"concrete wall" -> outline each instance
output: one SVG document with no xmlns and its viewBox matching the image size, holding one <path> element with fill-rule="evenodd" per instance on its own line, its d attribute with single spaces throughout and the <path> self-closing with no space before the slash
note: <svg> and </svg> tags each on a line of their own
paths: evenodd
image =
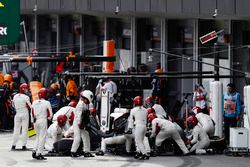
<svg viewBox="0 0 250 167">
<path fill-rule="evenodd" d="M 155 15 L 163 15 L 167 17 L 170 16 L 176 16 L 184 18 L 188 17 L 203 18 L 211 18 L 213 13 L 214 13 L 214 9 L 218 8 L 219 13 L 218 18 L 228 17 L 235 18 L 250 17 L 250 9 L 249 11 L 250 1 L 248 0 L 117 0 L 53 0 L 21 0 L 21 9 L 23 13 L 32 13 L 32 9 L 33 9 L 36 2 L 38 6 L 38 12 L 49 12 L 51 13 L 56 12 L 65 13 L 63 12 L 82 13 L 86 13 L 90 12 L 93 13 L 98 12 L 98 14 L 103 13 L 114 15 L 114 12 L 117 5 L 117 1 L 120 8 L 120 12 L 124 14 L 134 15 L 141 14 L 152 15 L 152 13 Z"/>
</svg>

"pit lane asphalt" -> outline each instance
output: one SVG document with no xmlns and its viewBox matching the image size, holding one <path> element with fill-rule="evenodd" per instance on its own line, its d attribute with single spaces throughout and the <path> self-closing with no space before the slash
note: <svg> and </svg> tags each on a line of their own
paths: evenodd
<svg viewBox="0 0 250 167">
<path fill-rule="evenodd" d="M 77 158 L 65 157 L 47 157 L 47 161 L 39 161 L 31 158 L 31 151 L 10 151 L 12 140 L 12 133 L 0 133 L 0 167 L 56 167 L 250 167 L 250 157 L 243 156 L 239 157 L 235 157 L 223 155 L 203 155 L 181 156 L 165 156 L 153 157 L 148 160 L 142 161 L 136 160 L 132 157 L 123 157 L 109 154 L 104 156 L 97 156 L 93 158 L 87 158 L 81 157 Z M 27 146 L 29 148 L 33 148 L 34 139 L 29 139 Z M 17 145 L 17 148 L 21 148 L 20 141 Z"/>
</svg>

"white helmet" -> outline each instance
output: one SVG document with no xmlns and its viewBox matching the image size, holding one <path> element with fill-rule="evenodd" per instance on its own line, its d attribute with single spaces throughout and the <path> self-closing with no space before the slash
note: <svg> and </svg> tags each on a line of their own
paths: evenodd
<svg viewBox="0 0 250 167">
<path fill-rule="evenodd" d="M 89 103 L 92 103 L 94 97 L 93 93 L 89 90 L 85 90 L 81 92 L 80 95 L 81 97 L 87 99 Z"/>
</svg>

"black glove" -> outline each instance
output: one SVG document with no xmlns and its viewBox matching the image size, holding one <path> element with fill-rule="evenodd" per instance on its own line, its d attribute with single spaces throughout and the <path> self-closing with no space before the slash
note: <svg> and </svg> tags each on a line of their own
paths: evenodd
<svg viewBox="0 0 250 167">
<path fill-rule="evenodd" d="M 130 128 L 124 133 L 127 134 L 132 134 L 132 129 Z"/>
<path fill-rule="evenodd" d="M 146 132 L 145 136 L 148 137 L 150 137 L 152 133 L 148 131 L 149 132 Z"/>
</svg>

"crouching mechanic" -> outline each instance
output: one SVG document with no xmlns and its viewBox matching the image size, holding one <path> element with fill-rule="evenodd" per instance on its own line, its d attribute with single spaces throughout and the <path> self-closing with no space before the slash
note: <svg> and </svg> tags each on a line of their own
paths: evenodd
<svg viewBox="0 0 250 167">
<path fill-rule="evenodd" d="M 52 116 L 52 112 L 51 103 L 50 105 L 49 101 L 45 100 L 47 97 L 47 91 L 45 88 L 41 88 L 38 93 L 39 99 L 34 101 L 32 104 L 31 118 L 31 122 L 34 123 L 34 127 L 36 131 L 37 135 L 36 133 L 35 151 L 32 153 L 32 157 L 39 160 L 46 160 L 46 158 L 42 155 L 44 147 L 45 147 L 45 143 L 47 131 L 48 120 L 51 120 Z"/>
<path fill-rule="evenodd" d="M 210 138 L 212 138 L 214 136 L 215 130 L 215 124 L 212 118 L 208 115 L 203 113 L 201 108 L 199 107 L 195 107 L 191 110 L 196 114 L 195 117 L 196 117 L 198 121 L 200 126 L 204 129 Z"/>
<path fill-rule="evenodd" d="M 135 107 L 131 110 L 130 114 L 128 127 L 130 132 L 132 133 L 132 130 L 134 127 L 135 124 L 134 136 L 135 134 L 135 143 L 139 153 L 141 154 L 138 159 L 140 160 L 149 159 L 149 155 L 147 153 L 146 148 L 144 142 L 144 140 L 147 129 L 146 124 L 147 126 L 147 116 L 148 112 L 143 106 L 143 100 L 141 96 L 138 96 L 133 99 Z"/>
<path fill-rule="evenodd" d="M 88 90 L 85 90 L 80 93 L 80 99 L 76 107 L 75 114 L 75 118 L 73 122 L 74 132 L 74 140 L 71 149 L 71 157 L 78 157 L 82 155 L 85 157 L 94 157 L 90 152 L 90 138 L 89 133 L 87 130 L 88 127 L 87 126 L 89 122 L 89 117 L 90 113 L 89 108 L 89 104 L 92 103 L 93 99 L 93 94 L 92 92 Z M 77 153 L 78 147 L 80 146 L 81 138 L 83 141 L 83 151 L 81 154 Z"/>
<path fill-rule="evenodd" d="M 73 123 L 75 110 L 76 105 L 75 102 L 70 102 L 68 106 L 65 106 L 59 109 L 53 116 L 53 117 L 52 121 L 55 122 L 57 121 L 57 117 L 61 115 L 65 115 L 66 116 L 68 121 L 67 123 L 70 125 L 74 124 Z"/>
<path fill-rule="evenodd" d="M 100 151 L 95 154 L 98 156 L 103 156 L 105 154 L 107 145 L 121 144 L 125 144 L 126 148 L 126 152 L 129 156 L 130 155 L 132 154 L 131 150 L 132 142 L 133 144 L 134 134 L 125 134 L 123 135 L 122 135 L 111 137 L 106 138 L 102 139 L 101 146 L 101 147 Z M 150 148 L 149 141 L 148 143 L 148 139 L 145 135 L 144 140 L 144 144 L 147 152 L 149 155 L 151 150 Z M 139 152 L 138 146 L 137 148 L 136 146 L 136 151 Z M 138 155 L 138 159 L 140 156 L 142 155 Z"/>
<path fill-rule="evenodd" d="M 209 146 L 210 142 L 209 138 L 207 134 L 203 128 L 198 124 L 198 120 L 197 119 L 195 116 L 189 116 L 187 120 L 188 127 L 192 129 L 192 135 L 189 137 L 188 138 L 187 144 L 191 144 L 192 146 L 190 150 L 190 153 L 202 154 L 206 154 L 206 150 L 205 149 Z"/>
<path fill-rule="evenodd" d="M 55 143 L 59 140 L 63 138 L 64 132 L 68 130 L 69 128 L 69 124 L 67 124 L 67 116 L 65 115 L 60 115 L 57 117 L 57 121 L 55 122 L 51 125 L 50 126 L 47 131 L 48 135 L 47 135 L 48 137 L 46 141 L 46 146 L 45 146 L 50 152 L 54 152 L 54 145 L 53 147 L 54 143 Z"/>
<path fill-rule="evenodd" d="M 131 152 L 132 138 L 132 136 L 128 134 L 124 134 L 126 135 L 123 135 L 111 137 L 106 138 L 102 139 L 101 143 L 101 147 L 100 151 L 95 154 L 98 156 L 103 156 L 105 154 L 107 145 L 120 144 L 125 144 L 126 146 L 126 152 L 129 153 Z"/>
<path fill-rule="evenodd" d="M 163 141 L 169 138 L 172 138 L 176 143 L 182 151 L 184 155 L 187 155 L 189 152 L 182 139 L 175 124 L 168 120 L 158 118 L 157 119 L 155 114 L 152 113 L 148 115 L 148 121 L 151 122 L 152 128 L 152 133 L 150 137 L 150 138 L 154 138 L 156 136 L 155 142 L 156 148 L 156 149 L 160 147 Z"/>
<path fill-rule="evenodd" d="M 11 150 L 15 150 L 16 148 L 16 144 L 18 140 L 20 133 L 21 128 L 22 130 L 21 136 L 22 140 L 22 150 L 26 150 L 27 138 L 27 133 L 29 122 L 29 110 L 31 107 L 30 99 L 29 96 L 27 96 L 29 88 L 28 84 L 24 83 L 20 85 L 19 89 L 19 93 L 15 95 L 13 99 L 13 103 L 15 107 L 16 111 L 16 114 L 14 120 L 14 128 L 13 141 Z"/>
<path fill-rule="evenodd" d="M 91 108 L 89 109 L 90 113 L 90 117 L 89 115 L 90 119 L 91 119 L 92 116 L 94 120 L 95 118 L 95 124 L 98 126 L 100 126 L 100 122 L 97 113 L 96 115 L 96 110 L 95 108 Z M 69 138 L 73 138 L 74 136 L 74 127 L 73 125 L 71 126 L 70 127 L 64 134 L 64 137 Z M 67 121 L 71 124 L 70 125 L 72 124 L 70 122 L 74 120 L 74 114 L 73 117 L 68 118 L 69 121 Z M 75 109 L 72 113 L 72 114 L 75 113 Z M 91 106 L 92 106 L 92 104 L 88 105 Z"/>
</svg>

